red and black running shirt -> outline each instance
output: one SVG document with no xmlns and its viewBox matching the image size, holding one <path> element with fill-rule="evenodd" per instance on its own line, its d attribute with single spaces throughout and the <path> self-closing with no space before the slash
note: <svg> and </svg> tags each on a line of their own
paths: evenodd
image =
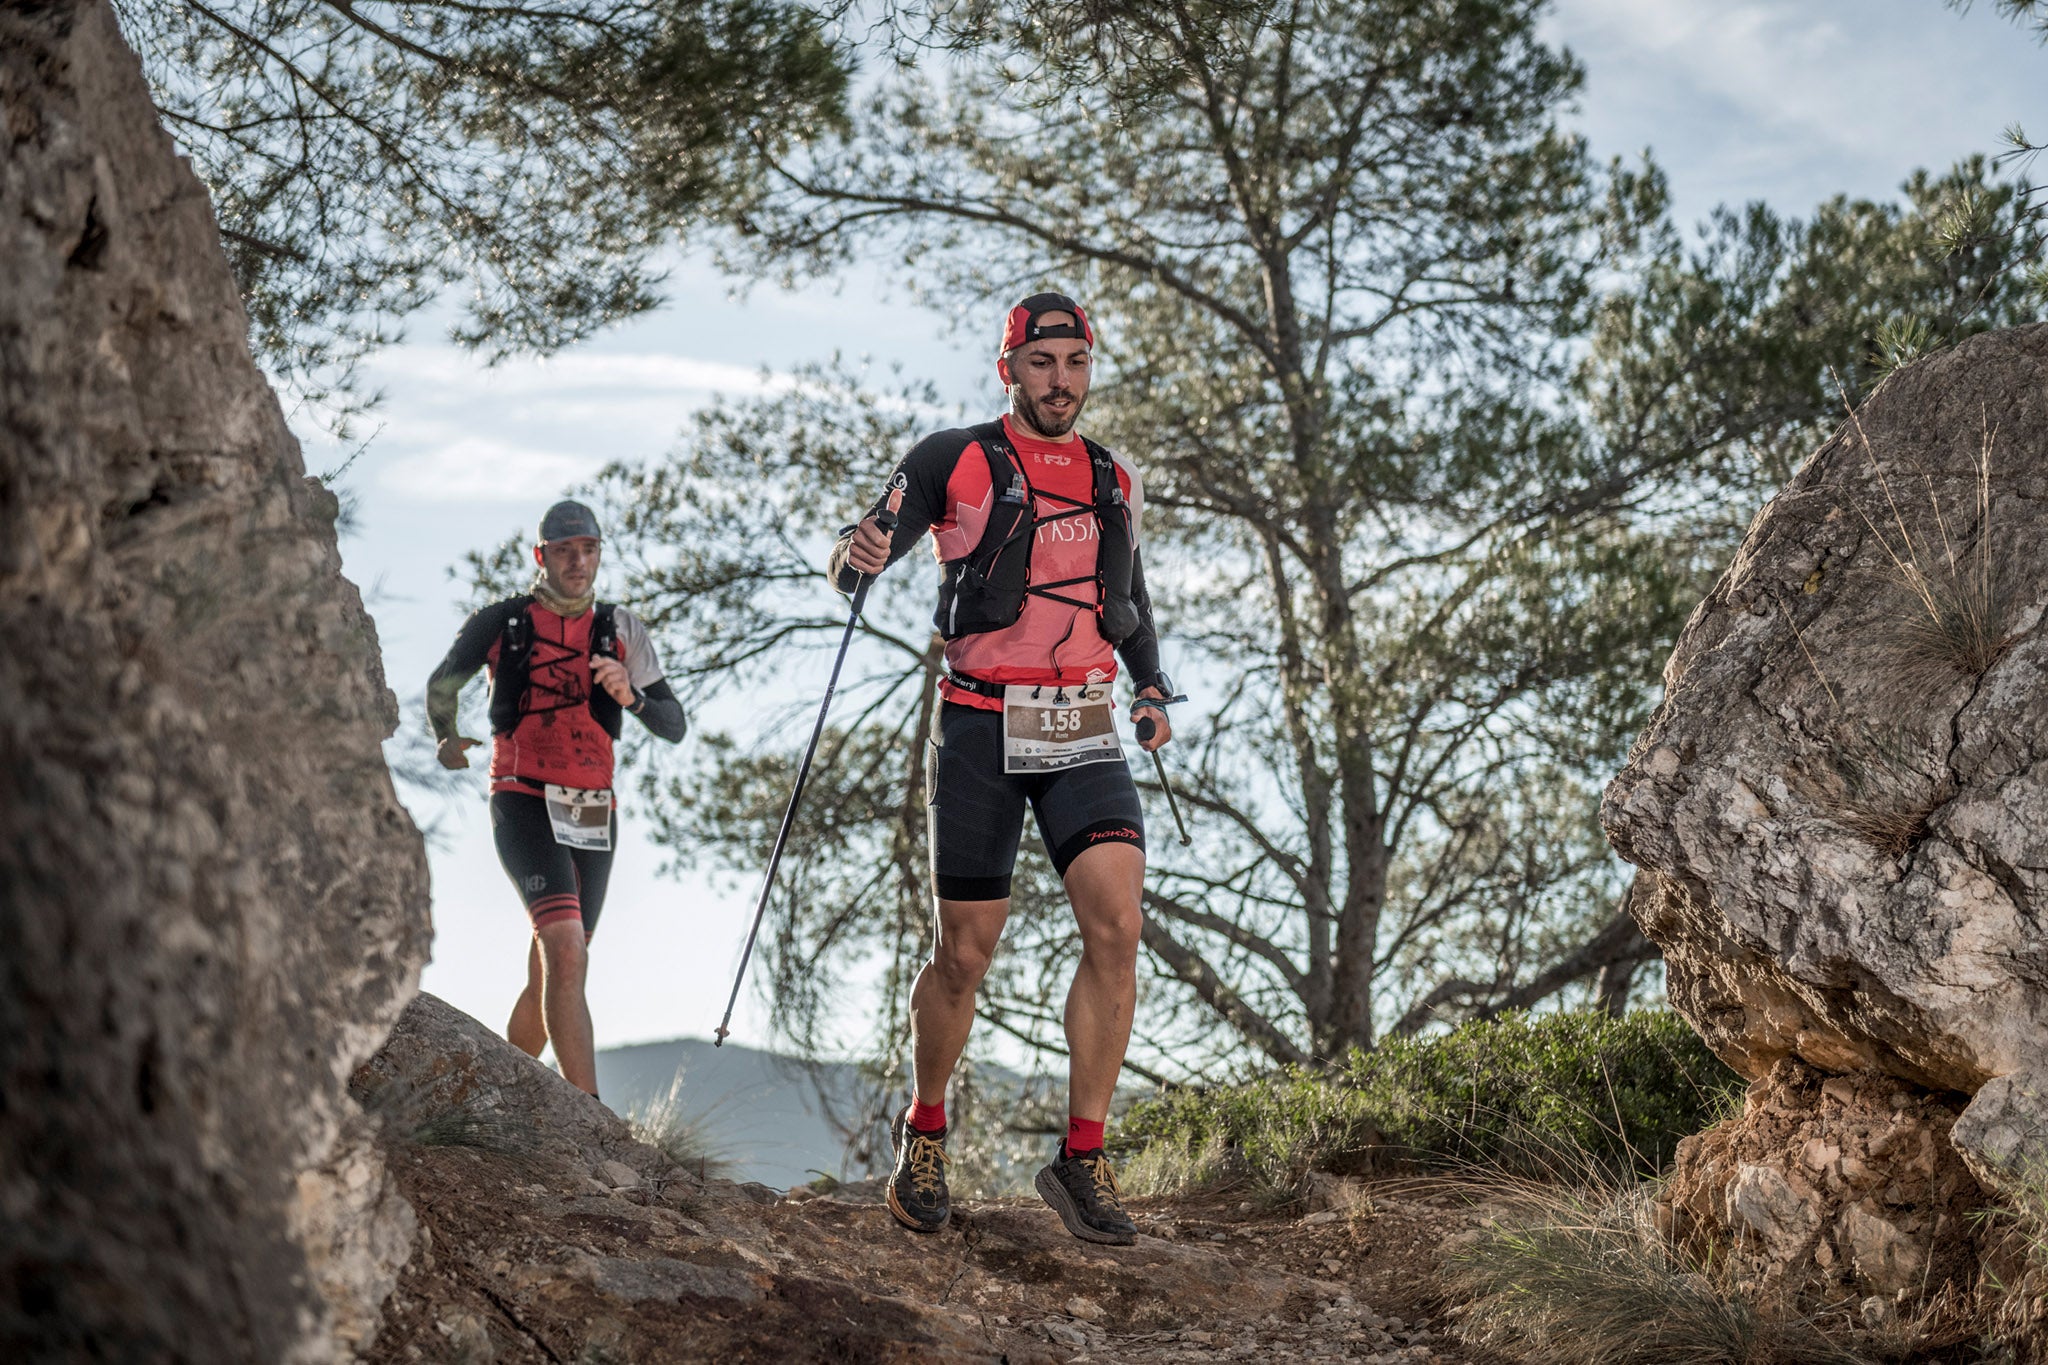
<svg viewBox="0 0 2048 1365">
<path fill-rule="evenodd" d="M 600 790 L 613 786 L 614 741 L 591 713 L 592 675 L 589 645 L 596 612 L 589 610 L 568 619 L 534 602 L 525 607 L 531 627 L 527 688 L 521 700 L 518 723 L 509 731 L 493 735 L 489 790 L 539 793 L 546 784 Z M 505 618 L 516 599 L 507 599 L 472 614 L 428 684 L 428 714 L 438 740 L 455 734 L 459 690 L 481 665 L 496 676 Z M 622 605 L 612 613 L 618 653 L 633 686 L 645 695 L 638 718 L 658 737 L 674 742 L 684 734 L 683 710 L 666 683 L 647 627 Z"/>
<path fill-rule="evenodd" d="M 1142 571 L 1141 532 L 1143 493 L 1141 474 L 1126 458 L 1114 456 L 1118 482 L 1130 507 L 1134 552 L 1132 599 L 1139 615 L 1140 627 L 1116 649 L 1101 635 L 1095 611 L 1099 590 L 1095 577 L 1100 528 L 1092 511 L 1094 478 L 1087 449 L 1077 436 L 1058 442 L 1028 435 L 1006 415 L 1003 427 L 1025 480 L 1035 496 L 1037 522 L 1030 566 L 1031 586 L 1083 580 L 1055 590 L 1083 607 L 1027 591 L 1019 620 L 1002 630 L 963 636 L 946 644 L 947 667 L 991 684 L 1073 684 L 1106 682 L 1116 677 L 1118 653 L 1137 678 L 1148 679 L 1159 671 L 1158 641 Z M 898 465 L 905 492 L 888 559 L 893 565 L 930 530 L 937 559 L 944 563 L 965 558 L 978 547 L 997 499 L 986 454 L 970 433 L 954 429 L 924 438 Z M 1001 699 L 966 691 L 947 682 L 941 687 L 946 699 L 982 709 L 1001 709 Z M 852 573 L 844 567 L 851 536 L 835 546 L 828 573 L 844 589 Z M 1089 506 L 1081 509 L 1045 495 L 1054 493 Z"/>
</svg>

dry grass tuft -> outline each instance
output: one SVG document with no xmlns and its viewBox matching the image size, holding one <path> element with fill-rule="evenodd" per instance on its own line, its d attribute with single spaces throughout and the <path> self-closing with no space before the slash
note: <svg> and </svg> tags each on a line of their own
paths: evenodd
<svg viewBox="0 0 2048 1365">
<path fill-rule="evenodd" d="M 1926 836 L 1930 816 L 1953 796 L 1953 784 L 1934 741 L 1903 726 L 1880 727 L 1865 723 L 1839 728 L 1827 757 L 1826 774 L 1811 795 L 1835 822 L 1887 856 L 1897 859 Z"/>
<path fill-rule="evenodd" d="M 665 1153 L 673 1162 L 701 1178 L 723 1174 L 733 1166 L 727 1149 L 710 1136 L 712 1114 L 693 1112 L 685 1101 L 685 1075 L 679 1070 L 664 1094 L 631 1108 L 624 1117 L 635 1138 Z"/>
<path fill-rule="evenodd" d="M 2013 1178 L 2005 1189 L 2005 1205 L 1985 1215 L 1990 1241 L 1980 1299 L 1985 1301 L 1986 1338 L 1990 1346 L 1983 1356 L 1988 1365 L 2011 1365 L 2048 1360 L 2048 1168 L 2035 1167 Z"/>
<path fill-rule="evenodd" d="M 1685 1259 L 1659 1232 L 1654 1215 L 1655 1185 L 1622 1187 L 1607 1183 L 1569 1187 L 1495 1180 L 1489 1201 L 1506 1210 L 1447 1252 L 1442 1276 L 1455 1304 L 1450 1313 L 1461 1340 L 1533 1365 L 1882 1365 L 1936 1359 L 1942 1347 L 1927 1331 L 1924 1315 L 1874 1332 L 1859 1328 L 1845 1304 L 1828 1313 L 1810 1314 L 1766 1303 L 1730 1282 L 1724 1270 Z"/>
<path fill-rule="evenodd" d="M 387 1142 L 414 1147 L 461 1147 L 519 1160 L 535 1159 L 546 1145 L 543 1135 L 529 1118 L 485 1106 L 477 1097 L 451 1103 L 401 1080 L 388 1080 L 358 1097 Z"/>
<path fill-rule="evenodd" d="M 1876 477 L 1890 515 L 1889 526 L 1858 508 L 1865 525 L 1882 546 L 1896 579 L 1911 604 L 1890 646 L 1906 673 L 1935 686 L 1959 676 L 1976 680 L 1992 667 L 2012 643 L 2008 597 L 1994 552 L 1991 515 L 1991 460 L 1996 431 L 1985 426 L 1976 463 L 1973 515 L 1966 529 L 1951 529 L 1952 514 L 1944 511 L 1931 476 L 1921 475 L 1934 533 L 1916 535 L 1855 412 L 1850 418 Z"/>
<path fill-rule="evenodd" d="M 1177 1198 L 1227 1188 L 1248 1178 L 1221 1136 L 1212 1136 L 1198 1146 L 1164 1140 L 1152 1142 L 1120 1166 L 1119 1180 L 1126 1193 L 1139 1197 Z"/>
</svg>

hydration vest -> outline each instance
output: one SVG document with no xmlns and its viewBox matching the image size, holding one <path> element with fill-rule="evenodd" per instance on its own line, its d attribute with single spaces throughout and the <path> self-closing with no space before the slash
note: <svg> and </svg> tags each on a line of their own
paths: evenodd
<svg viewBox="0 0 2048 1365">
<path fill-rule="evenodd" d="M 988 520 L 977 546 L 961 559 L 945 562 L 934 624 L 946 640 L 1008 628 L 1018 620 L 1028 594 L 1095 611 L 1100 634 L 1114 646 L 1138 629 L 1139 617 L 1131 596 L 1135 547 L 1131 510 L 1119 483 L 1110 451 L 1085 437 L 1081 438 L 1091 462 L 1095 495 L 1092 504 L 1049 492 L 1039 494 L 1029 486 L 999 421 L 966 429 L 987 457 L 994 496 Z M 1038 496 L 1091 512 L 1098 522 L 1097 561 L 1092 581 L 1098 586 L 1097 600 L 1092 603 L 1057 592 L 1092 580 L 1088 577 L 1038 584 L 1030 583 L 1030 559 L 1040 521 L 1077 514 L 1070 511 L 1042 519 L 1037 514 Z"/>
<path fill-rule="evenodd" d="M 508 613 L 501 628 L 498 659 L 492 678 L 489 712 L 494 735 L 513 732 L 527 713 L 524 704 L 530 681 L 530 661 L 534 640 L 533 622 L 528 610 L 534 600 L 531 595 L 520 595 L 505 602 Z M 615 603 L 595 603 L 589 646 L 590 656 L 620 657 L 614 617 Z M 586 703 L 593 718 L 613 740 L 620 738 L 623 710 L 619 702 L 593 680 Z"/>
</svg>

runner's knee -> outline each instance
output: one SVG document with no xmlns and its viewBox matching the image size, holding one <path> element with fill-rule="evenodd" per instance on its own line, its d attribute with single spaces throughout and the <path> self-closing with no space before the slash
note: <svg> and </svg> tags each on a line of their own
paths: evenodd
<svg viewBox="0 0 2048 1365">
<path fill-rule="evenodd" d="M 1084 952 L 1093 957 L 1111 962 L 1135 965 L 1141 937 L 1142 913 L 1135 904 L 1078 917 Z"/>
<path fill-rule="evenodd" d="M 992 948 L 963 937 L 944 939 L 934 948 L 933 965 L 944 984 L 955 993 L 971 992 L 977 988 L 989 969 L 993 955 Z"/>
<path fill-rule="evenodd" d="M 544 926 L 537 931 L 544 976 L 550 980 L 582 979 L 587 961 L 587 950 L 582 923 L 579 919 Z"/>
</svg>

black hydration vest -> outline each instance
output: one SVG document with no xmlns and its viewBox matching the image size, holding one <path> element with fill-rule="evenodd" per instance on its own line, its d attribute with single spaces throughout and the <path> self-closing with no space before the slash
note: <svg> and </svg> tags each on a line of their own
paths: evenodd
<svg viewBox="0 0 2048 1365">
<path fill-rule="evenodd" d="M 493 734 L 505 734 L 515 729 L 526 712 L 523 705 L 529 687 L 530 659 L 534 641 L 533 622 L 528 610 L 535 598 L 522 594 L 502 604 L 507 613 L 501 628 L 498 659 L 492 679 L 489 711 Z M 614 603 L 595 603 L 590 642 L 590 656 L 619 657 Z M 593 680 L 587 703 L 591 715 L 610 737 L 618 740 L 622 727 L 622 704 Z M 574 703 L 562 702 L 535 711 L 562 709 Z"/>
<path fill-rule="evenodd" d="M 1093 475 L 1094 499 L 1092 504 L 1030 489 L 999 421 L 966 429 L 987 456 L 994 495 L 988 520 L 978 545 L 963 558 L 944 563 L 935 625 L 946 640 L 1008 628 L 1018 620 L 1028 594 L 1095 610 L 1100 633 L 1114 646 L 1137 630 L 1140 621 L 1132 596 L 1135 537 L 1130 508 L 1118 482 L 1110 451 L 1083 436 Z M 1030 583 L 1030 558 L 1038 526 L 1037 495 L 1085 510 L 1057 513 L 1045 520 L 1092 513 L 1099 529 L 1096 567 L 1092 579 L 1099 588 L 1095 604 L 1063 595 L 1056 590 L 1091 581 L 1086 577 L 1036 585 Z"/>
</svg>

